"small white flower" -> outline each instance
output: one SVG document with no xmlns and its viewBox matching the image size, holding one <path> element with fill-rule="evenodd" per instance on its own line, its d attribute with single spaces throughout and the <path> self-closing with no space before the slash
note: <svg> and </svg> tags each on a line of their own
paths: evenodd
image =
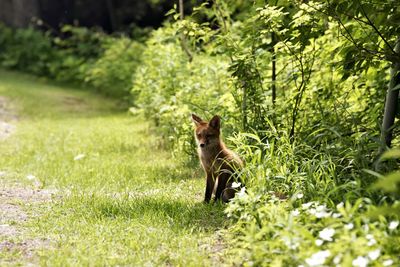
<svg viewBox="0 0 400 267">
<path fill-rule="evenodd" d="M 314 215 L 318 218 L 325 218 L 330 216 L 331 214 L 331 212 L 321 211 L 317 211 Z"/>
<path fill-rule="evenodd" d="M 297 199 L 299 199 L 303 198 L 304 195 L 302 193 L 298 193 L 296 196 Z"/>
<path fill-rule="evenodd" d="M 340 255 L 336 255 L 333 260 L 333 263 L 337 265 L 339 264 L 342 258 L 342 254 L 338 254 Z"/>
<path fill-rule="evenodd" d="M 35 176 L 31 174 L 30 174 L 25 177 L 29 180 L 33 180 L 36 179 L 36 176 Z"/>
<path fill-rule="evenodd" d="M 293 210 L 291 211 L 291 215 L 294 217 L 298 217 L 296 216 L 300 215 L 300 213 L 298 209 Z"/>
<path fill-rule="evenodd" d="M 349 223 L 345 225 L 344 228 L 348 230 L 350 230 L 354 228 L 354 224 L 353 223 Z"/>
<path fill-rule="evenodd" d="M 385 260 L 383 263 L 383 266 L 391 266 L 393 264 L 393 260 L 391 259 L 387 259 L 389 260 Z"/>
<path fill-rule="evenodd" d="M 76 161 L 83 159 L 85 156 L 84 154 L 79 154 L 75 156 L 74 159 Z"/>
<path fill-rule="evenodd" d="M 241 183 L 239 182 L 233 182 L 231 186 L 233 188 L 237 188 L 241 186 Z"/>
<path fill-rule="evenodd" d="M 331 254 L 329 250 L 323 250 L 325 251 L 320 251 L 315 253 L 309 258 L 305 259 L 306 263 L 310 266 L 319 266 L 325 263 L 327 257 L 328 258 Z"/>
<path fill-rule="evenodd" d="M 319 205 L 316 207 L 316 211 L 321 212 L 322 211 L 326 211 L 326 206 L 324 205 Z"/>
<path fill-rule="evenodd" d="M 344 203 L 343 202 L 339 202 L 341 203 L 337 204 L 336 208 L 339 209 L 344 207 Z"/>
<path fill-rule="evenodd" d="M 367 244 L 368 246 L 372 246 L 376 244 L 377 243 L 375 239 L 370 239 Z"/>
<path fill-rule="evenodd" d="M 342 216 L 340 213 L 333 213 L 332 216 L 334 218 L 338 218 Z"/>
<path fill-rule="evenodd" d="M 315 244 L 318 246 L 321 246 L 322 245 L 324 241 L 320 239 L 316 239 L 318 240 L 315 240 Z"/>
<path fill-rule="evenodd" d="M 381 250 L 380 252 L 380 249 L 375 249 L 377 250 L 371 251 L 369 252 L 368 255 L 369 258 L 374 261 L 375 260 L 378 258 L 379 258 Z"/>
<path fill-rule="evenodd" d="M 332 238 L 335 233 L 335 230 L 332 228 L 327 228 L 323 229 L 323 230 L 319 232 L 319 237 L 323 240 L 327 241 L 331 241 L 333 240 Z"/>
<path fill-rule="evenodd" d="M 236 193 L 236 195 L 240 198 L 244 197 L 246 194 L 246 188 L 244 187 L 242 187 L 240 191 L 241 192 Z"/>
<path fill-rule="evenodd" d="M 355 260 L 352 261 L 352 265 L 358 267 L 365 267 L 367 266 L 369 262 L 368 258 L 362 256 L 358 256 Z"/>
<path fill-rule="evenodd" d="M 367 245 L 370 246 L 372 246 L 376 244 L 377 243 L 373 235 L 369 234 L 368 235 L 367 233 L 366 238 L 368 241 Z"/>
<path fill-rule="evenodd" d="M 399 223 L 399 221 L 391 221 L 389 225 L 389 229 L 392 230 L 396 229 L 398 227 Z"/>
<path fill-rule="evenodd" d="M 314 208 L 312 208 L 308 210 L 309 214 L 314 215 L 316 214 L 316 209 Z"/>
</svg>

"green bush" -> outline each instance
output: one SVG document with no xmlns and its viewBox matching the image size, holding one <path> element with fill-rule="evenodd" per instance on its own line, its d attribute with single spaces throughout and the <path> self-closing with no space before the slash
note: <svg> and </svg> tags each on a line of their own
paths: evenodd
<svg viewBox="0 0 400 267">
<path fill-rule="evenodd" d="M 135 69 L 141 64 L 141 56 L 144 49 L 143 45 L 123 36 L 122 38 L 113 38 L 109 40 L 105 46 L 106 47 L 104 52 L 91 66 L 86 73 L 85 78 L 85 82 L 91 85 L 99 91 L 107 95 L 115 97 L 123 97 L 129 95 L 129 92 L 132 86 L 132 80 Z"/>
<path fill-rule="evenodd" d="M 176 35 L 176 29 L 172 26 L 167 26 L 154 32 L 152 36 L 146 43 L 146 49 L 143 54 L 142 65 L 136 70 L 132 92 L 135 105 L 144 111 L 146 116 L 154 120 L 157 129 L 169 146 L 189 155 L 195 155 L 195 151 L 190 114 L 195 113 L 205 119 L 209 119 L 216 114 L 222 116 L 223 128 L 226 132 L 231 132 L 237 118 L 235 114 L 235 103 L 231 93 L 232 81 L 228 71 L 228 58 L 221 56 L 211 56 L 205 53 L 198 53 L 190 63 L 187 56 L 183 53 Z"/>
<path fill-rule="evenodd" d="M 51 78 L 59 81 L 80 84 L 85 83 L 106 95 L 117 97 L 127 97 L 132 86 L 132 76 L 140 62 L 140 58 L 143 50 L 143 45 L 126 37 L 111 37 L 98 30 L 66 25 L 61 28 L 60 36 L 53 36 L 48 33 L 37 30 L 32 27 L 25 29 L 12 29 L 0 23 L 0 65 L 5 68 L 29 72 L 37 75 Z"/>
<path fill-rule="evenodd" d="M 37 75 L 50 76 L 50 66 L 55 54 L 55 50 L 52 46 L 52 39 L 47 33 L 43 33 L 32 28 L 20 29 L 16 29 L 14 30 L 7 27 L 0 23 L 0 63 L 2 67 L 29 72 Z"/>
<path fill-rule="evenodd" d="M 50 76 L 58 81 L 78 83 L 78 84 L 82 84 L 85 80 L 87 73 L 96 60 L 101 56 L 104 51 L 103 43 L 107 42 L 109 37 L 100 31 L 92 29 L 94 30 L 81 27 L 75 27 L 70 25 L 66 25 L 61 28 L 62 37 L 55 37 L 53 41 L 54 46 L 57 52 L 55 57 L 50 64 Z"/>
</svg>

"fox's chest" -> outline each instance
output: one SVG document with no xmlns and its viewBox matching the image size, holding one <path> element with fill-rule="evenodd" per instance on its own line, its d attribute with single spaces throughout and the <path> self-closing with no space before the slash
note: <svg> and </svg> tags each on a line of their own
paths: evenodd
<svg viewBox="0 0 400 267">
<path fill-rule="evenodd" d="M 208 173 L 212 173 L 215 175 L 219 172 L 226 167 L 226 163 L 224 159 L 224 158 L 217 157 L 214 155 L 209 155 L 206 153 L 201 153 L 200 151 L 200 159 L 203 169 Z"/>
</svg>

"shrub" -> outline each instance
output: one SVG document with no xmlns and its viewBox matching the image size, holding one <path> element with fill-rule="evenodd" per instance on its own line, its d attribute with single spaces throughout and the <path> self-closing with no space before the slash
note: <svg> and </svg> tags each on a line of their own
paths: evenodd
<svg viewBox="0 0 400 267">
<path fill-rule="evenodd" d="M 51 42 L 52 42 L 51 38 L 47 33 L 43 33 L 34 29 L 32 27 L 24 29 L 11 29 L 0 24 L 0 63 L 2 67 L 18 70 L 29 72 L 37 75 L 48 76 L 50 71 L 49 66 L 55 54 L 55 50 L 52 46 Z"/>
<path fill-rule="evenodd" d="M 132 86 L 132 80 L 135 70 L 141 62 L 141 55 L 144 49 L 143 45 L 123 36 L 122 38 L 111 38 L 104 47 L 106 47 L 104 52 L 92 65 L 88 70 L 85 76 L 85 82 L 91 85 L 99 91 L 107 95 L 115 97 L 123 97 L 129 95 L 129 92 Z"/>
<path fill-rule="evenodd" d="M 151 38 L 147 41 L 142 60 L 143 64 L 138 68 L 135 74 L 134 83 L 132 91 L 135 105 L 144 110 L 146 116 L 153 119 L 158 131 L 170 146 L 181 152 L 185 152 L 189 155 L 195 155 L 195 151 L 190 114 L 195 113 L 205 119 L 209 119 L 216 114 L 220 115 L 224 124 L 223 129 L 227 132 L 231 132 L 235 121 L 237 117 L 235 111 L 235 102 L 230 92 L 232 83 L 228 70 L 228 58 L 221 56 L 211 56 L 205 53 L 198 53 L 190 63 L 187 57 L 182 51 L 173 26 L 168 26 L 154 32 Z"/>
</svg>

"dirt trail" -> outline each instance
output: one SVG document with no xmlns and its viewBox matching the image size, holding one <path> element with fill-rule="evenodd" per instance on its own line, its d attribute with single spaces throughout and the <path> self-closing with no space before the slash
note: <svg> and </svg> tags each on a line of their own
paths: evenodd
<svg viewBox="0 0 400 267">
<path fill-rule="evenodd" d="M 14 112 L 12 112 L 12 109 L 9 101 L 4 97 L 0 96 L 0 140 L 6 138 L 14 132 L 15 128 L 14 122 L 18 119 Z"/>
<path fill-rule="evenodd" d="M 46 202 L 51 201 L 52 197 L 57 191 L 49 190 L 39 189 L 40 183 L 34 176 L 22 177 L 20 178 L 31 180 L 33 187 L 9 181 L 6 176 L 15 176 L 0 168 L 0 252 L 3 250 L 21 252 L 27 259 L 32 258 L 34 251 L 42 247 L 49 245 L 49 240 L 27 239 L 25 235 L 24 223 L 32 216 L 38 216 L 39 214 L 28 213 L 25 207 Z M 6 142 L 6 138 L 10 136 L 15 130 L 18 117 L 7 98 L 0 96 L 0 142 Z M 0 258 L 0 264 L 4 263 Z"/>
</svg>

